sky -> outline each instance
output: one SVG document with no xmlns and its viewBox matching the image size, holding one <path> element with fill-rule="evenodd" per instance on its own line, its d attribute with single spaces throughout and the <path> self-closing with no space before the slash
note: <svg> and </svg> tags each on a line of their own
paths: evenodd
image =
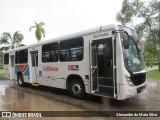
<svg viewBox="0 0 160 120">
<path fill-rule="evenodd" d="M 35 37 L 35 29 L 33 29 L 30 33 L 29 28 L 34 25 L 34 21 L 39 22 L 44 22 L 45 24 L 44 28 L 46 31 L 46 37 L 41 39 L 43 40 L 42 41 L 49 39 L 58 37 L 74 33 L 104 25 L 117 22 L 116 21 L 116 16 L 117 12 L 119 12 L 121 8 L 123 0 L 0 0 L 0 35 L 4 32 L 9 32 L 13 35 L 15 31 L 19 31 L 24 35 L 24 39 L 22 42 L 23 44 L 28 45 L 34 43 L 38 42 L 37 41 Z"/>
</svg>

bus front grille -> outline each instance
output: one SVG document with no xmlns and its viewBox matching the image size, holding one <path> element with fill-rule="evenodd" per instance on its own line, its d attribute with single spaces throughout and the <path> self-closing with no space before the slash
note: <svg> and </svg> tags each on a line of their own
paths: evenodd
<svg viewBox="0 0 160 120">
<path fill-rule="evenodd" d="M 143 84 L 146 80 L 146 73 L 141 73 L 139 74 L 133 74 L 131 77 L 131 79 L 135 86 L 137 86 Z"/>
</svg>

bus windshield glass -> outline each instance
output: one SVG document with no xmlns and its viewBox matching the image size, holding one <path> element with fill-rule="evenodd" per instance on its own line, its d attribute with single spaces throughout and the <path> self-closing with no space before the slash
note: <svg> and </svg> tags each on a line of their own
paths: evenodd
<svg viewBox="0 0 160 120">
<path fill-rule="evenodd" d="M 129 47 L 128 48 L 124 48 L 123 44 L 122 43 L 123 49 L 123 53 L 125 66 L 128 71 L 134 73 L 132 72 L 137 72 L 145 69 L 144 67 L 144 63 L 143 58 L 139 45 L 138 38 L 136 33 L 133 29 L 127 28 L 129 27 L 120 26 L 120 30 L 122 30 L 126 31 L 129 35 L 129 40 L 128 38 L 129 42 L 128 40 L 129 44 Z M 121 37 L 122 39 L 122 34 Z M 122 41 L 123 43 L 123 38 Z"/>
</svg>

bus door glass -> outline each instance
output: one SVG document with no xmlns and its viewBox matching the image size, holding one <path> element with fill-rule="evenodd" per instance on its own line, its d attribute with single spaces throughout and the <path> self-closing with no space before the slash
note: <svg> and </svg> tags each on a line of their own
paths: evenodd
<svg viewBox="0 0 160 120">
<path fill-rule="evenodd" d="M 38 64 L 38 51 L 33 51 L 32 53 L 31 51 L 31 56 L 32 70 L 32 83 L 37 83 L 37 78 Z"/>
<path fill-rule="evenodd" d="M 91 60 L 90 58 L 91 62 L 91 91 L 94 92 L 97 88 L 97 84 L 98 80 L 97 82 L 98 76 L 98 69 L 97 54 L 97 47 L 96 42 L 92 41 L 90 43 L 91 48 L 90 46 L 90 53 L 91 57 L 90 55 Z"/>
</svg>

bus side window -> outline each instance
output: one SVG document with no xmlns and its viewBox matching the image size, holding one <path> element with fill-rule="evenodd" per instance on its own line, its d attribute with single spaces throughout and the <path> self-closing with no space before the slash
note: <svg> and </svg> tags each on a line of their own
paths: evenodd
<svg viewBox="0 0 160 120">
<path fill-rule="evenodd" d="M 8 54 L 4 54 L 4 64 L 9 64 L 9 54 L 7 53 Z"/>
<path fill-rule="evenodd" d="M 69 40 L 61 41 L 60 44 L 60 51 L 59 49 L 60 60 L 61 62 L 70 61 L 82 61 L 83 59 L 83 39 L 81 36 L 80 38 L 76 38 Z"/>
<path fill-rule="evenodd" d="M 19 53 L 19 63 L 28 63 L 28 49 L 23 49 L 25 50 L 20 50 Z"/>
<path fill-rule="evenodd" d="M 18 64 L 19 53 L 20 52 L 16 51 L 15 56 L 15 64 Z"/>
<path fill-rule="evenodd" d="M 42 48 L 42 62 L 57 62 L 58 60 L 58 43 L 51 43 L 49 44 L 43 45 Z"/>
</svg>

